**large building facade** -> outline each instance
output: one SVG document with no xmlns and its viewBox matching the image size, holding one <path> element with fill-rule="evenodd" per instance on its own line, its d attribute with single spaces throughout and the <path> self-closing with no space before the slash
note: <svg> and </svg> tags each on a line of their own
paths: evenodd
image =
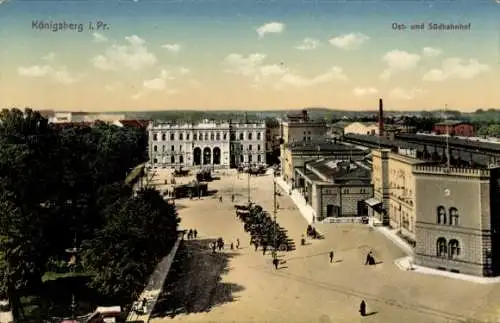
<svg viewBox="0 0 500 323">
<path fill-rule="evenodd" d="M 266 163 L 265 144 L 265 123 L 247 123 L 213 122 L 205 121 L 197 124 L 174 124 L 153 122 L 148 126 L 149 140 L 149 154 L 150 164 L 154 167 L 180 167 L 209 166 L 221 168 L 235 167 L 242 163 Z"/>
</svg>

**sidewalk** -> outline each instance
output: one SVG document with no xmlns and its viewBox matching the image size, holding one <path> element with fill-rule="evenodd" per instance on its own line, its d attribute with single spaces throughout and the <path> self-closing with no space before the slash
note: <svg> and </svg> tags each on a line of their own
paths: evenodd
<svg viewBox="0 0 500 323">
<path fill-rule="evenodd" d="M 181 241 L 181 237 L 179 237 L 168 255 L 164 257 L 162 261 L 157 266 L 150 278 L 148 283 L 144 290 L 132 307 L 131 311 L 127 317 L 127 321 L 138 321 L 149 322 L 150 317 L 156 304 L 169 271 L 178 249 Z M 134 305 L 137 304 L 141 304 L 144 298 L 147 299 L 147 307 L 145 313 L 138 314 L 134 310 Z"/>
<path fill-rule="evenodd" d="M 316 214 L 313 208 L 306 204 L 305 200 L 301 194 L 295 190 L 292 190 L 292 194 L 288 195 L 293 201 L 299 210 L 301 214 L 306 220 L 309 224 L 313 224 L 313 218 L 316 218 Z M 291 188 L 288 184 L 284 182 L 282 178 L 276 176 L 275 178 L 276 183 L 284 190 L 285 194 L 289 194 Z"/>
</svg>

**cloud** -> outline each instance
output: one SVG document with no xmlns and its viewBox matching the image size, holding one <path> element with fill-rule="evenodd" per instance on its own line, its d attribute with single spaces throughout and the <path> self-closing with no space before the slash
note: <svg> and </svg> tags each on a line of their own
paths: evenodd
<svg viewBox="0 0 500 323">
<path fill-rule="evenodd" d="M 104 70 L 115 70 L 129 69 L 127 70 L 137 71 L 141 69 L 151 67 L 156 64 L 158 60 L 154 54 L 150 52 L 145 45 L 145 41 L 136 35 L 133 35 L 125 38 L 128 44 L 126 45 L 114 45 L 108 48 L 104 54 L 93 57 L 92 61 L 95 67 Z"/>
<path fill-rule="evenodd" d="M 176 79 L 171 74 L 171 73 L 166 70 L 162 70 L 157 78 L 152 79 L 143 81 L 142 90 L 131 96 L 135 100 L 139 99 L 152 92 L 163 92 L 169 95 L 177 94 L 175 93 L 179 92 L 175 89 L 167 87 L 169 81 Z"/>
<path fill-rule="evenodd" d="M 411 100 L 415 98 L 418 95 L 423 93 L 423 90 L 419 89 L 420 88 L 405 89 L 397 87 L 392 90 L 390 94 L 391 98 L 397 100 Z"/>
<path fill-rule="evenodd" d="M 53 61 L 55 57 L 55 53 L 51 52 L 41 58 L 44 60 L 49 61 Z"/>
<path fill-rule="evenodd" d="M 321 44 L 319 40 L 311 38 L 305 38 L 300 45 L 297 46 L 296 49 L 303 50 L 313 50 L 320 46 Z"/>
<path fill-rule="evenodd" d="M 103 43 L 108 41 L 108 38 L 100 33 L 95 32 L 91 35 L 93 36 L 93 41 L 99 43 Z"/>
<path fill-rule="evenodd" d="M 360 87 L 356 87 L 353 91 L 353 94 L 356 96 L 362 96 L 373 95 L 378 93 L 378 90 L 372 87 L 368 87 L 364 88 Z"/>
<path fill-rule="evenodd" d="M 54 68 L 48 65 L 35 65 L 31 66 L 25 67 L 22 66 L 17 69 L 18 74 L 23 77 L 30 78 L 42 78 L 49 77 L 53 82 L 69 85 L 77 82 L 79 79 L 71 75 L 65 66 L 58 68 Z"/>
<path fill-rule="evenodd" d="M 423 56 L 430 57 L 434 57 L 438 56 L 442 54 L 442 50 L 438 48 L 428 47 L 424 47 L 422 51 Z"/>
<path fill-rule="evenodd" d="M 232 74 L 241 75 L 251 80 L 253 87 L 270 86 L 276 88 L 281 88 L 287 85 L 295 87 L 307 87 L 336 80 L 345 80 L 347 79 L 341 67 L 334 66 L 325 72 L 310 78 L 302 76 L 288 68 L 283 63 L 275 64 L 265 64 L 264 62 L 267 57 L 266 54 L 256 53 L 245 56 L 234 53 L 226 56 L 225 63 L 228 67 L 227 72 Z"/>
<path fill-rule="evenodd" d="M 448 58 L 443 61 L 441 69 L 432 69 L 423 75 L 423 81 L 440 82 L 449 79 L 460 79 L 465 80 L 474 78 L 479 75 L 488 71 L 489 71 L 489 66 L 481 63 L 475 59 L 468 59 L 468 60 L 457 58 Z"/>
<path fill-rule="evenodd" d="M 191 73 L 191 70 L 188 68 L 184 67 L 180 67 L 179 69 L 179 73 L 182 75 L 186 75 Z"/>
<path fill-rule="evenodd" d="M 161 47 L 172 53 L 178 53 L 181 49 L 181 45 L 179 44 L 165 44 L 161 46 Z"/>
<path fill-rule="evenodd" d="M 347 50 L 356 49 L 360 47 L 364 42 L 370 39 L 371 38 L 361 33 L 348 33 L 350 34 L 339 35 L 341 36 L 334 37 L 329 40 L 330 44 L 338 48 Z"/>
<path fill-rule="evenodd" d="M 418 54 L 413 54 L 405 51 L 399 50 L 393 50 L 388 52 L 383 56 L 382 60 L 385 61 L 388 67 L 381 75 L 380 78 L 387 79 L 391 77 L 394 73 L 394 72 L 411 70 L 416 67 L 421 58 Z"/>
<path fill-rule="evenodd" d="M 284 32 L 285 28 L 285 24 L 284 24 L 280 22 L 271 22 L 263 25 L 257 28 L 256 30 L 259 36 L 260 37 L 264 37 L 266 34 L 271 33 L 280 33 Z"/>
</svg>

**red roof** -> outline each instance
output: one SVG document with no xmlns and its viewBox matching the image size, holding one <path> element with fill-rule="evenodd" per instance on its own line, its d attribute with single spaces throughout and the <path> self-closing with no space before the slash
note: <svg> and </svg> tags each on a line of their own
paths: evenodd
<svg viewBox="0 0 500 323">
<path fill-rule="evenodd" d="M 119 121 L 123 126 L 128 127 L 134 128 L 138 128 L 142 129 L 147 127 L 149 123 L 149 121 L 147 120 L 119 120 Z"/>
</svg>

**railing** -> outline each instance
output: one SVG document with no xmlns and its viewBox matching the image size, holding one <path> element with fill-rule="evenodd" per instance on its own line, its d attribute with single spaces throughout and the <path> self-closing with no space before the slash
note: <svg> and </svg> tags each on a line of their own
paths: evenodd
<svg viewBox="0 0 500 323">
<path fill-rule="evenodd" d="M 417 173 L 441 174 L 448 174 L 462 176 L 468 176 L 489 177 L 491 171 L 482 169 L 462 168 L 457 168 L 451 167 L 451 168 L 435 166 L 422 166 L 414 166 L 414 172 Z"/>
<path fill-rule="evenodd" d="M 363 216 L 359 217 L 328 217 L 322 220 L 321 222 L 324 223 L 362 223 L 367 220 L 367 217 L 361 217 Z"/>
</svg>

